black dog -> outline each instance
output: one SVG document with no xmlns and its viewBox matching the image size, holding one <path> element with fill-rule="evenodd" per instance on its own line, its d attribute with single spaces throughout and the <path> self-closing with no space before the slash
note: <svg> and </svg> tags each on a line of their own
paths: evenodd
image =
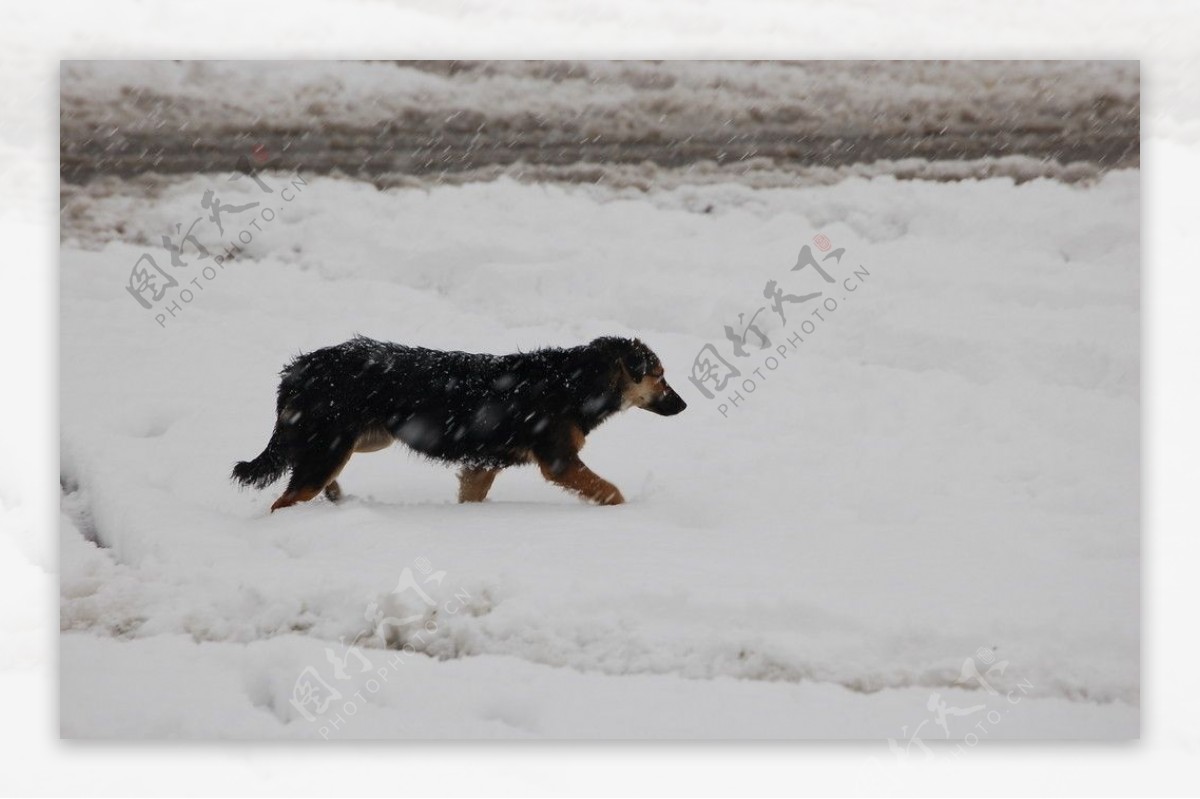
<svg viewBox="0 0 1200 799">
<path fill-rule="evenodd" d="M 265 450 L 253 461 L 237 463 L 231 477 L 242 484 L 263 488 L 293 470 L 286 491 L 272 504 L 272 511 L 314 498 L 323 490 L 334 502 L 342 496 L 336 478 L 353 453 L 381 450 L 398 439 L 425 456 L 461 465 L 459 502 L 483 501 L 500 469 L 536 461 L 546 479 L 600 504 L 622 504 L 621 491 L 586 467 L 578 456 L 586 435 L 615 413 L 633 405 L 667 417 L 681 412 L 687 404 L 665 381 L 660 360 L 642 341 L 606 336 L 582 346 L 500 356 L 432 350 L 358 338 L 295 358 L 281 373 L 274 432 Z"/>
</svg>

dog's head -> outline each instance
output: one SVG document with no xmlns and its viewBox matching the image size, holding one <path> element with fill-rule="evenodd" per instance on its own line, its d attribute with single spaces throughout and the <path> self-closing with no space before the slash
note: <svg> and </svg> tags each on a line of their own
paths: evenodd
<svg viewBox="0 0 1200 799">
<path fill-rule="evenodd" d="M 622 397 L 622 407 L 636 406 L 664 416 L 671 416 L 682 412 L 686 407 L 686 403 L 665 380 L 662 363 L 652 350 L 639 340 L 616 337 L 602 337 L 593 341 L 591 346 L 599 351 L 610 363 L 616 378 L 616 386 Z"/>
</svg>

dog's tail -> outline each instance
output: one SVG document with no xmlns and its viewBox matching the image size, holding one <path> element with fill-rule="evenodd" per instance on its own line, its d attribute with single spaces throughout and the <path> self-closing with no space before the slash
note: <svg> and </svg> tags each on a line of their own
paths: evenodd
<svg viewBox="0 0 1200 799">
<path fill-rule="evenodd" d="M 288 468 L 289 464 L 282 447 L 278 422 L 273 431 L 271 438 L 263 452 L 251 461 L 238 462 L 233 468 L 231 478 L 242 485 L 251 485 L 257 488 L 264 488 L 279 479 Z"/>
</svg>

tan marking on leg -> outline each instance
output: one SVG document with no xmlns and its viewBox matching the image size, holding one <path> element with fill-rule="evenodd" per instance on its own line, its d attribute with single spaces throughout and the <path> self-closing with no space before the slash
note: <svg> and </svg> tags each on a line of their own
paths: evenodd
<svg viewBox="0 0 1200 799">
<path fill-rule="evenodd" d="M 460 485 L 458 499 L 460 503 L 484 501 L 500 469 L 474 469 L 464 467 L 459 473 Z"/>
<path fill-rule="evenodd" d="M 298 503 L 307 501 L 312 499 L 321 493 L 321 487 L 314 488 L 306 488 L 293 491 L 287 491 L 276 500 L 271 507 L 271 512 L 283 508 L 289 507 Z"/>
<path fill-rule="evenodd" d="M 337 485 L 336 480 L 354 452 L 347 452 L 342 461 L 324 482 L 322 485 L 285 491 L 272 505 L 271 512 L 281 508 L 289 507 L 295 504 L 311 500 L 325 491 L 328 497 L 328 487 L 333 485 L 340 499 L 340 486 Z"/>
<path fill-rule="evenodd" d="M 342 498 L 342 492 L 339 484 L 337 480 L 343 470 L 354 453 L 353 451 L 347 453 L 345 457 L 327 481 L 323 488 L 325 495 L 330 501 L 337 502 Z"/>
<path fill-rule="evenodd" d="M 602 505 L 620 505 L 625 501 L 619 489 L 592 471 L 579 458 L 575 457 L 563 462 L 554 464 L 544 460 L 539 460 L 539 466 L 544 477 L 551 482 L 578 494 L 584 498 Z"/>
</svg>

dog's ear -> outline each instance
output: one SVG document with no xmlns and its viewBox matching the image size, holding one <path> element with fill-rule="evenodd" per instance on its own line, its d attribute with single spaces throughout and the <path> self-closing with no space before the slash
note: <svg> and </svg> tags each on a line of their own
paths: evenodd
<svg viewBox="0 0 1200 799">
<path fill-rule="evenodd" d="M 649 373 L 650 364 L 645 345 L 639 339 L 634 339 L 623 356 L 622 363 L 626 370 L 632 377 L 635 382 L 640 381 Z"/>
<path fill-rule="evenodd" d="M 638 340 L 610 336 L 596 339 L 592 342 L 592 346 L 598 349 L 614 365 L 620 365 L 625 372 L 636 382 L 644 378 L 650 370 L 650 364 L 646 347 Z"/>
<path fill-rule="evenodd" d="M 606 360 L 614 366 L 619 365 L 633 379 L 635 383 L 642 379 L 650 370 L 650 364 L 647 352 L 646 345 L 634 338 L 621 338 L 617 336 L 602 336 L 592 342 L 592 346 L 604 354 Z"/>
</svg>

